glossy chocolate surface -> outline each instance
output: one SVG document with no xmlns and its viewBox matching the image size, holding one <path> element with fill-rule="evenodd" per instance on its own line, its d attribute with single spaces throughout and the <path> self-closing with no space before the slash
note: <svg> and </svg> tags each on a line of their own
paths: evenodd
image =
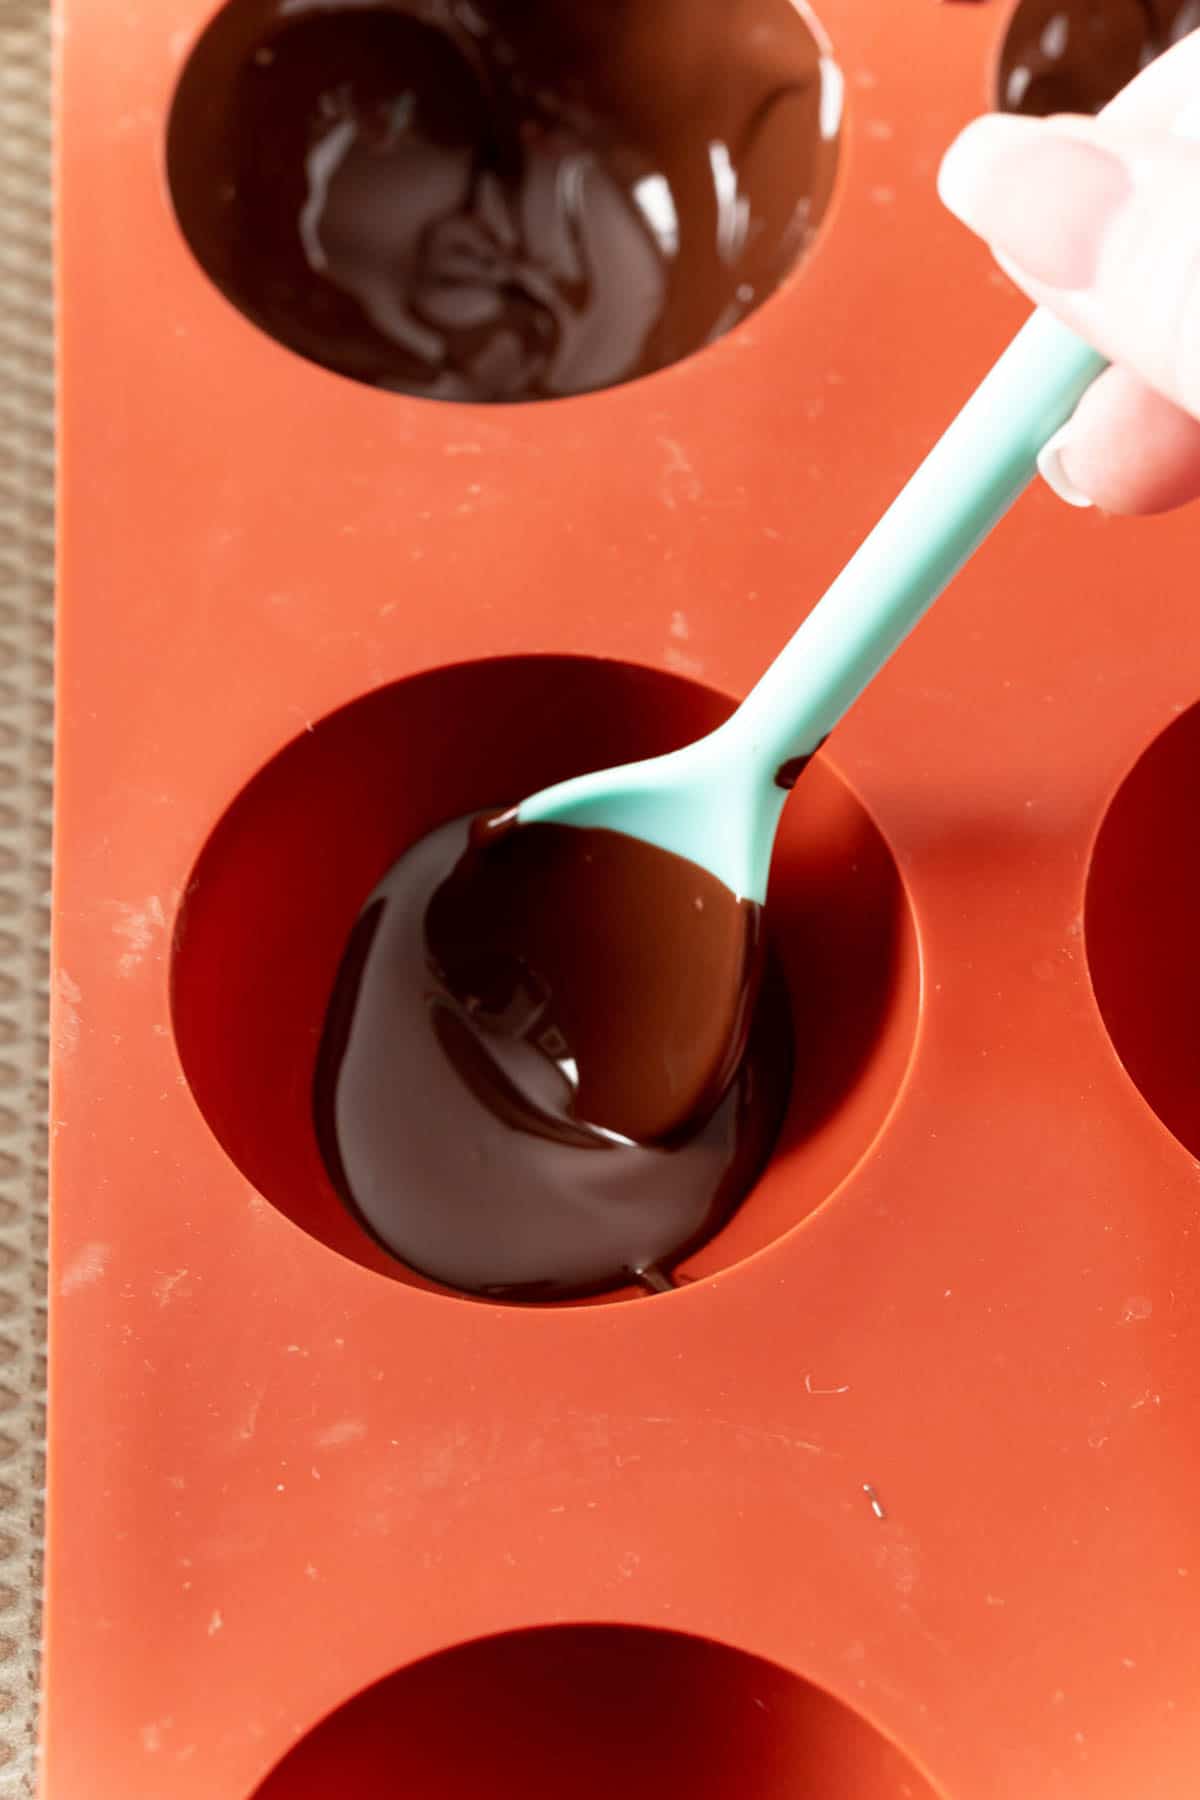
<svg viewBox="0 0 1200 1800">
<path fill-rule="evenodd" d="M 837 148 L 841 84 L 804 17 L 785 0 L 743 0 L 699 8 L 684 0 L 613 0 L 565 6 L 546 0 L 392 0 L 365 6 L 342 0 L 231 0 L 198 42 L 178 88 L 168 136 L 169 181 L 183 230 L 206 272 L 239 308 L 280 342 L 335 371 L 382 387 L 453 401 L 519 401 L 568 395 L 620 383 L 680 359 L 726 332 L 769 294 L 802 253 L 830 198 Z"/>
<path fill-rule="evenodd" d="M 346 952 L 329 1009 L 316 1083 L 315 1114 L 324 1156 L 340 1192 L 382 1242 L 410 1266 L 451 1288 L 511 1300 L 565 1299 L 630 1284 L 668 1285 L 672 1268 L 726 1219 L 759 1175 L 787 1109 L 792 1063 L 790 1017 L 781 981 L 769 963 L 760 982 L 761 914 L 694 865 L 620 833 L 542 824 L 472 838 L 469 821 L 456 821 L 419 842 L 393 867 L 367 902 Z M 657 1135 L 664 1120 L 678 1126 L 665 1140 Z"/>
<path fill-rule="evenodd" d="M 1040 116 L 1062 112 L 1096 113 L 1148 63 L 1200 24 L 1200 0 L 1024 0 L 1015 16 L 1005 44 L 1000 73 L 998 103 L 1005 110 Z"/>
</svg>

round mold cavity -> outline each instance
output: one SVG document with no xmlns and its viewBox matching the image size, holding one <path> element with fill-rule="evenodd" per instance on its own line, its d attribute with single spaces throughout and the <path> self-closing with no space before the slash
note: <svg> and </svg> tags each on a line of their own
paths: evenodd
<svg viewBox="0 0 1200 1800">
<path fill-rule="evenodd" d="M 637 1800 L 686 1795 L 692 1800 L 801 1800 L 937 1800 L 937 1792 L 905 1755 L 855 1712 L 808 1682 L 746 1652 L 682 1634 L 619 1626 L 569 1625 L 502 1634 L 455 1648 L 394 1673 L 341 1706 L 300 1740 L 255 1791 L 252 1800 L 323 1800 L 334 1794 L 376 1800 L 402 1792 L 430 1800 L 559 1800 L 608 1800 L 616 1792 Z"/>
<path fill-rule="evenodd" d="M 1145 66 L 1200 24 L 1200 0 L 1019 0 L 1002 47 L 996 82 L 997 105 L 1002 110 L 1037 116 L 1097 112 Z"/>
<path fill-rule="evenodd" d="M 214 285 L 255 324 L 289 349 L 335 372 L 386 389 L 450 401 L 506 402 L 555 398 L 609 387 L 680 361 L 728 331 L 770 295 L 808 248 L 831 196 L 840 128 L 842 81 L 818 27 L 794 0 L 743 0 L 702 8 L 681 0 L 311 0 L 229 0 L 197 41 L 174 96 L 166 145 L 169 185 L 183 235 Z"/>
<path fill-rule="evenodd" d="M 1200 955 L 1196 928 L 1200 915 L 1200 836 L 1194 826 L 1196 795 L 1200 785 L 1200 705 L 1195 705 L 1173 722 L 1146 750 L 1119 788 L 1108 809 L 1094 845 L 1086 894 L 1085 945 L 1091 982 L 1113 1046 L 1136 1086 L 1157 1116 L 1193 1156 L 1200 1158 Z"/>
<path fill-rule="evenodd" d="M 733 709 L 728 698 L 677 676 L 599 659 L 531 656 L 461 664 L 420 674 L 360 698 L 315 724 L 272 759 L 235 798 L 199 855 L 177 923 L 172 974 L 172 1013 L 181 1062 L 199 1107 L 230 1158 L 265 1197 L 317 1240 L 358 1263 L 418 1287 L 436 1287 L 375 1243 L 337 1195 L 319 1151 L 312 1107 L 314 1072 L 329 999 L 349 934 L 372 887 L 408 847 L 445 820 L 505 804 L 565 776 L 676 748 L 712 729 Z M 833 1193 L 873 1142 L 902 1084 L 915 1037 L 919 992 L 918 946 L 905 892 L 890 852 L 860 802 L 820 757 L 805 772 L 783 818 L 766 916 L 793 1011 L 796 1051 L 791 1098 L 774 1154 L 753 1190 L 726 1224 L 676 1270 L 681 1281 L 712 1275 L 773 1243 Z M 599 1297 L 608 1301 L 642 1293 L 631 1288 Z"/>
</svg>

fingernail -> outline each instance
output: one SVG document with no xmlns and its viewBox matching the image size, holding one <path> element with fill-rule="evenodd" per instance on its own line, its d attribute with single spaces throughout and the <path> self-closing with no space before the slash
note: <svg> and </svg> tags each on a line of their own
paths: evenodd
<svg viewBox="0 0 1200 1800">
<path fill-rule="evenodd" d="M 1118 157 L 1106 149 L 1057 130 L 1043 121 L 1009 115 L 989 115 L 970 124 L 946 153 L 937 181 L 942 203 L 1024 275 L 1042 285 L 1065 290 L 1087 289 L 1094 279 L 1109 226 L 1132 189 L 1131 179 Z"/>
<path fill-rule="evenodd" d="M 1071 429 L 1069 422 L 1044 447 L 1037 460 L 1039 474 L 1055 495 L 1070 506 L 1083 509 L 1092 507 L 1095 503 L 1071 479 L 1064 462 L 1064 451 L 1069 443 Z"/>
</svg>

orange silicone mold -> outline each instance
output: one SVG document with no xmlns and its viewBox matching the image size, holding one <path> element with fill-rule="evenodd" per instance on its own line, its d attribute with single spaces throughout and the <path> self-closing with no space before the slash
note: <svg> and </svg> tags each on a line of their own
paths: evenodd
<svg viewBox="0 0 1200 1800">
<path fill-rule="evenodd" d="M 786 1134 L 762 1183 L 673 1294 L 543 1310 L 470 1302 L 407 1278 L 333 1201 L 306 1108 L 324 987 L 362 895 L 424 826 L 582 763 L 680 741 L 745 691 L 1024 315 L 1022 300 L 935 202 L 937 157 L 959 124 L 986 104 L 1009 6 L 826 0 L 821 15 L 848 90 L 838 189 L 816 250 L 763 307 L 708 350 L 638 383 L 546 406 L 451 406 L 371 390 L 298 358 L 259 332 L 208 283 L 175 224 L 163 166 L 170 97 L 209 12 L 204 0 L 67 0 L 58 18 L 62 434 L 49 1523 L 44 1783 L 46 1800 L 260 1800 L 612 1793 L 882 1800 L 1186 1800 L 1199 1770 L 1197 1186 L 1193 801 L 1200 751 L 1194 518 L 1133 524 L 1069 515 L 1040 491 L 1023 502 L 838 731 L 791 803 L 771 905 L 797 1003 L 801 1074 Z"/>
</svg>

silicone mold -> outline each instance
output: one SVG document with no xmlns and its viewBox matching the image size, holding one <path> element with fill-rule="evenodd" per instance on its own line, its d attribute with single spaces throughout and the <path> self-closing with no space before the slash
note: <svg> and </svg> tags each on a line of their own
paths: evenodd
<svg viewBox="0 0 1200 1800">
<path fill-rule="evenodd" d="M 836 191 L 815 248 L 761 308 L 706 350 L 638 382 L 549 405 L 455 406 L 373 390 L 301 359 L 261 333 L 208 282 L 174 219 L 163 149 L 173 92 L 210 11 L 196 0 L 65 1 L 57 18 L 62 506 L 53 1030 L 50 1471 L 43 1794 L 50 1800 L 270 1800 L 627 1792 L 871 1800 L 1186 1800 L 1200 1769 L 1196 1110 L 1183 1072 L 1195 1069 L 1192 801 L 1200 755 L 1194 518 L 1123 524 L 1026 497 L 805 773 L 787 815 L 769 903 L 806 1045 L 785 1135 L 763 1180 L 674 1293 L 568 1307 L 498 1307 L 430 1289 L 372 1245 L 334 1198 L 315 1150 L 307 1098 L 325 988 L 360 900 L 404 843 L 438 820 L 596 761 L 682 742 L 744 693 L 1022 319 L 1025 303 L 935 202 L 934 169 L 955 128 L 989 102 L 1010 6 L 826 0 L 821 13 L 848 95 Z"/>
</svg>

